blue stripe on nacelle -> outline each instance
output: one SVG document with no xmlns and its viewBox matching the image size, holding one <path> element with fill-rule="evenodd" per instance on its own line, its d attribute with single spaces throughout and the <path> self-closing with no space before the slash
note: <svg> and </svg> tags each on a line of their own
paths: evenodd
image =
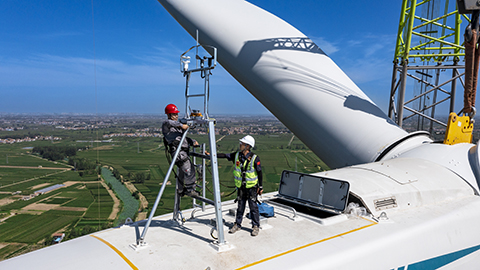
<svg viewBox="0 0 480 270">
<path fill-rule="evenodd" d="M 409 265 L 408 266 L 407 270 L 416 270 L 435 269 L 439 268 L 455 261 L 480 249 L 480 245 L 478 245 L 473 247 L 465 249 L 444 255 L 429 259 Z M 404 270 L 405 266 L 400 267 L 396 270 Z"/>
</svg>

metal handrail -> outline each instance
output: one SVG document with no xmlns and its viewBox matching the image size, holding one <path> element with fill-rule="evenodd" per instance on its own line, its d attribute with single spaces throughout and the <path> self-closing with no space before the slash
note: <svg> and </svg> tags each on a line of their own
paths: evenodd
<svg viewBox="0 0 480 270">
<path fill-rule="evenodd" d="M 164 180 L 161 188 L 158 194 L 155 202 L 144 229 L 139 239 L 137 239 L 137 245 L 145 243 L 144 242 L 144 240 L 148 229 L 151 223 L 153 217 L 158 206 L 160 200 L 162 196 L 168 180 L 172 171 L 179 153 L 181 150 L 181 146 L 183 143 L 185 139 L 189 129 L 188 127 L 184 132 L 176 151 L 172 159 L 172 161 L 169 168 Z"/>
<path fill-rule="evenodd" d="M 291 210 L 293 212 L 293 216 L 292 219 L 295 219 L 297 217 L 297 213 L 295 209 L 295 208 L 275 202 L 271 200 L 268 200 L 268 203 L 284 208 Z"/>
</svg>

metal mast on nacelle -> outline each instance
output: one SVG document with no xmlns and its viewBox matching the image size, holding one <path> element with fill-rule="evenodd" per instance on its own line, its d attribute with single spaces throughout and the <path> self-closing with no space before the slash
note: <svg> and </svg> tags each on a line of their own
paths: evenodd
<svg viewBox="0 0 480 270">
<path fill-rule="evenodd" d="M 424 1 L 410 0 L 403 0 L 395 50 L 393 71 L 388 116 L 402 127 L 403 121 L 416 116 L 417 121 L 415 130 L 427 130 L 432 133 L 434 123 L 446 127 L 447 123 L 440 121 L 436 115 L 438 106 L 449 100 L 449 112 L 453 112 L 455 108 L 455 95 L 458 81 L 464 86 L 463 78 L 465 68 L 462 64 L 465 56 L 465 49 L 461 41 L 461 27 L 462 17 L 469 20 L 466 16 L 459 13 L 456 6 L 456 2 L 451 0 L 428 0 Z M 407 93 L 407 84 L 412 83 L 416 86 L 412 93 Z M 441 72 L 448 72 L 442 76 Z M 404 115 L 407 110 L 410 114 Z"/>
<path fill-rule="evenodd" d="M 207 45 L 202 45 L 198 44 L 192 47 L 181 55 L 180 64 L 180 70 L 186 79 L 185 97 L 186 101 L 186 118 L 180 120 L 183 124 L 188 124 L 189 128 L 185 130 L 179 145 L 185 140 L 189 130 L 198 126 L 203 126 L 207 128 L 211 155 L 208 156 L 204 155 L 205 150 L 205 144 L 201 145 L 202 153 L 190 153 L 194 158 L 199 157 L 203 159 L 201 167 L 202 175 L 202 196 L 193 196 L 193 202 L 194 210 L 192 213 L 192 219 L 196 209 L 200 209 L 205 212 L 205 203 L 213 205 L 215 209 L 215 219 L 211 221 L 212 229 L 210 234 L 217 240 L 211 243 L 218 251 L 222 251 L 232 248 L 227 243 L 224 236 L 221 200 L 217 156 L 215 134 L 215 119 L 209 118 L 209 76 L 216 65 L 217 51 L 215 47 Z M 182 147 L 178 147 L 175 153 L 163 183 L 142 233 L 137 239 L 134 248 L 146 246 L 145 237 L 159 203 L 162 196 L 169 177 L 174 168 L 176 158 Z M 211 168 L 213 187 L 213 200 L 206 198 L 205 193 L 206 188 L 205 173 L 205 159 L 211 159 Z M 203 93 L 198 93 L 194 94 L 190 93 L 190 79 L 192 74 L 198 72 L 204 82 Z M 173 214 L 173 218 L 181 227 L 185 221 L 180 208 L 180 195 L 175 191 L 175 202 Z M 190 109 L 190 99 L 198 97 L 203 98 L 203 111 Z M 196 66 L 191 70 L 189 66 L 191 57 L 186 55 L 193 49 L 196 51 L 195 58 Z M 198 49 L 202 47 L 210 51 L 210 56 L 199 56 Z M 203 201 L 201 206 L 196 204 L 196 200 Z M 213 236 L 213 230 L 217 230 L 217 237 Z M 194 162 L 195 166 L 198 167 Z"/>
</svg>

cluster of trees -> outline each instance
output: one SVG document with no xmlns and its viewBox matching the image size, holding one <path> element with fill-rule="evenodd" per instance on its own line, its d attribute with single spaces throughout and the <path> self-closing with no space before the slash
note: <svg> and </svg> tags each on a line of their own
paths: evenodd
<svg viewBox="0 0 480 270">
<path fill-rule="evenodd" d="M 91 226 L 87 225 L 81 228 L 78 228 L 76 227 L 69 231 L 70 232 L 66 234 L 65 240 L 72 239 L 81 236 L 93 233 L 94 232 L 106 229 L 112 227 L 113 224 L 109 223 L 103 223 L 99 226 Z"/>
<path fill-rule="evenodd" d="M 86 158 L 70 158 L 68 162 L 68 164 L 74 166 L 75 169 L 78 170 L 89 170 L 93 169 L 93 170 L 97 167 L 97 163 Z"/>
<path fill-rule="evenodd" d="M 94 161 L 92 161 L 86 158 L 69 158 L 68 163 L 69 165 L 74 166 L 74 170 L 79 171 L 79 176 L 88 175 L 95 174 L 95 173 L 99 174 L 101 173 L 101 169 L 99 165 Z"/>
<path fill-rule="evenodd" d="M 307 147 L 303 144 L 294 144 L 291 146 L 286 148 L 298 150 L 300 149 L 301 150 L 307 150 Z"/>
<path fill-rule="evenodd" d="M 54 161 L 58 160 L 62 160 L 68 157 L 71 157 L 76 155 L 77 150 L 75 146 L 37 146 L 32 149 L 32 153 L 36 153 L 43 157 L 43 158 L 48 159 Z"/>
<path fill-rule="evenodd" d="M 139 192 L 137 189 L 136 191 L 132 193 L 132 195 L 135 199 L 139 200 L 140 199 L 139 196 Z"/>
<path fill-rule="evenodd" d="M 127 180 L 137 183 L 143 183 L 147 180 L 149 180 L 152 178 L 151 177 L 150 173 L 140 172 L 128 172 L 126 179 Z M 115 168 L 114 167 L 112 173 L 114 177 L 120 181 L 121 177 L 122 179 L 120 172 Z"/>
<path fill-rule="evenodd" d="M 120 180 L 121 179 L 121 175 L 119 171 L 115 168 L 114 168 L 112 172 L 112 173 L 116 179 Z"/>
<path fill-rule="evenodd" d="M 150 180 L 151 177 L 149 172 L 147 175 L 145 172 L 140 172 L 132 173 L 134 172 L 129 172 L 127 176 L 130 181 L 134 181 L 136 183 L 144 183 L 146 179 L 147 180 Z"/>
</svg>

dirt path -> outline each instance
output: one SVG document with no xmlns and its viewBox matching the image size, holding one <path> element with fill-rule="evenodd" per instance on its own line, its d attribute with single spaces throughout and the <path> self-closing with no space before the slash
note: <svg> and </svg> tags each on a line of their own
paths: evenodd
<svg viewBox="0 0 480 270">
<path fill-rule="evenodd" d="M 295 135 L 292 135 L 292 137 L 289 142 L 288 145 L 289 146 L 290 146 L 292 142 L 295 137 Z"/>
<path fill-rule="evenodd" d="M 162 144 L 158 144 L 160 145 L 156 148 L 149 149 L 148 151 L 152 152 L 157 150 L 160 149 L 162 149 L 160 148 L 164 146 Z"/>
<path fill-rule="evenodd" d="M 43 187 L 50 185 L 50 183 L 42 183 L 44 184 L 40 184 L 32 187 L 29 189 L 36 190 Z"/>
<path fill-rule="evenodd" d="M 30 169 L 39 169 L 56 170 L 70 170 L 70 168 L 53 167 L 33 166 L 16 166 L 0 165 L 0 168 L 13 168 Z"/>
<path fill-rule="evenodd" d="M 48 162 L 52 162 L 56 164 L 58 163 L 55 161 L 53 161 L 43 158 L 42 157 L 30 154 L 28 156 L 40 159 Z M 74 168 L 74 166 L 67 164 L 63 164 L 62 162 L 62 165 L 72 168 Z"/>
<path fill-rule="evenodd" d="M 0 219 L 0 223 L 3 222 L 9 218 L 14 216 L 15 215 L 17 214 L 15 212 L 11 212 L 9 216 L 3 217 L 5 218 Z"/>
<path fill-rule="evenodd" d="M 148 207 L 148 202 L 143 194 L 139 192 L 138 195 L 139 195 L 140 205 L 140 209 L 144 209 Z M 131 183 L 130 182 L 126 182 L 124 183 L 127 188 L 132 194 L 136 191 L 137 191 L 136 187 Z M 147 212 L 140 212 L 137 217 L 136 221 L 146 219 Z"/>
<path fill-rule="evenodd" d="M 224 135 L 215 142 L 217 143 L 223 139 L 223 138 L 227 136 L 225 135 Z"/>
<path fill-rule="evenodd" d="M 114 203 L 111 214 L 109 215 L 108 219 L 111 220 L 115 220 L 120 210 L 120 201 L 116 196 L 112 190 L 108 188 L 107 184 L 106 183 L 102 176 L 102 180 L 101 183 L 108 192 L 112 198 L 114 202 Z"/>
</svg>

